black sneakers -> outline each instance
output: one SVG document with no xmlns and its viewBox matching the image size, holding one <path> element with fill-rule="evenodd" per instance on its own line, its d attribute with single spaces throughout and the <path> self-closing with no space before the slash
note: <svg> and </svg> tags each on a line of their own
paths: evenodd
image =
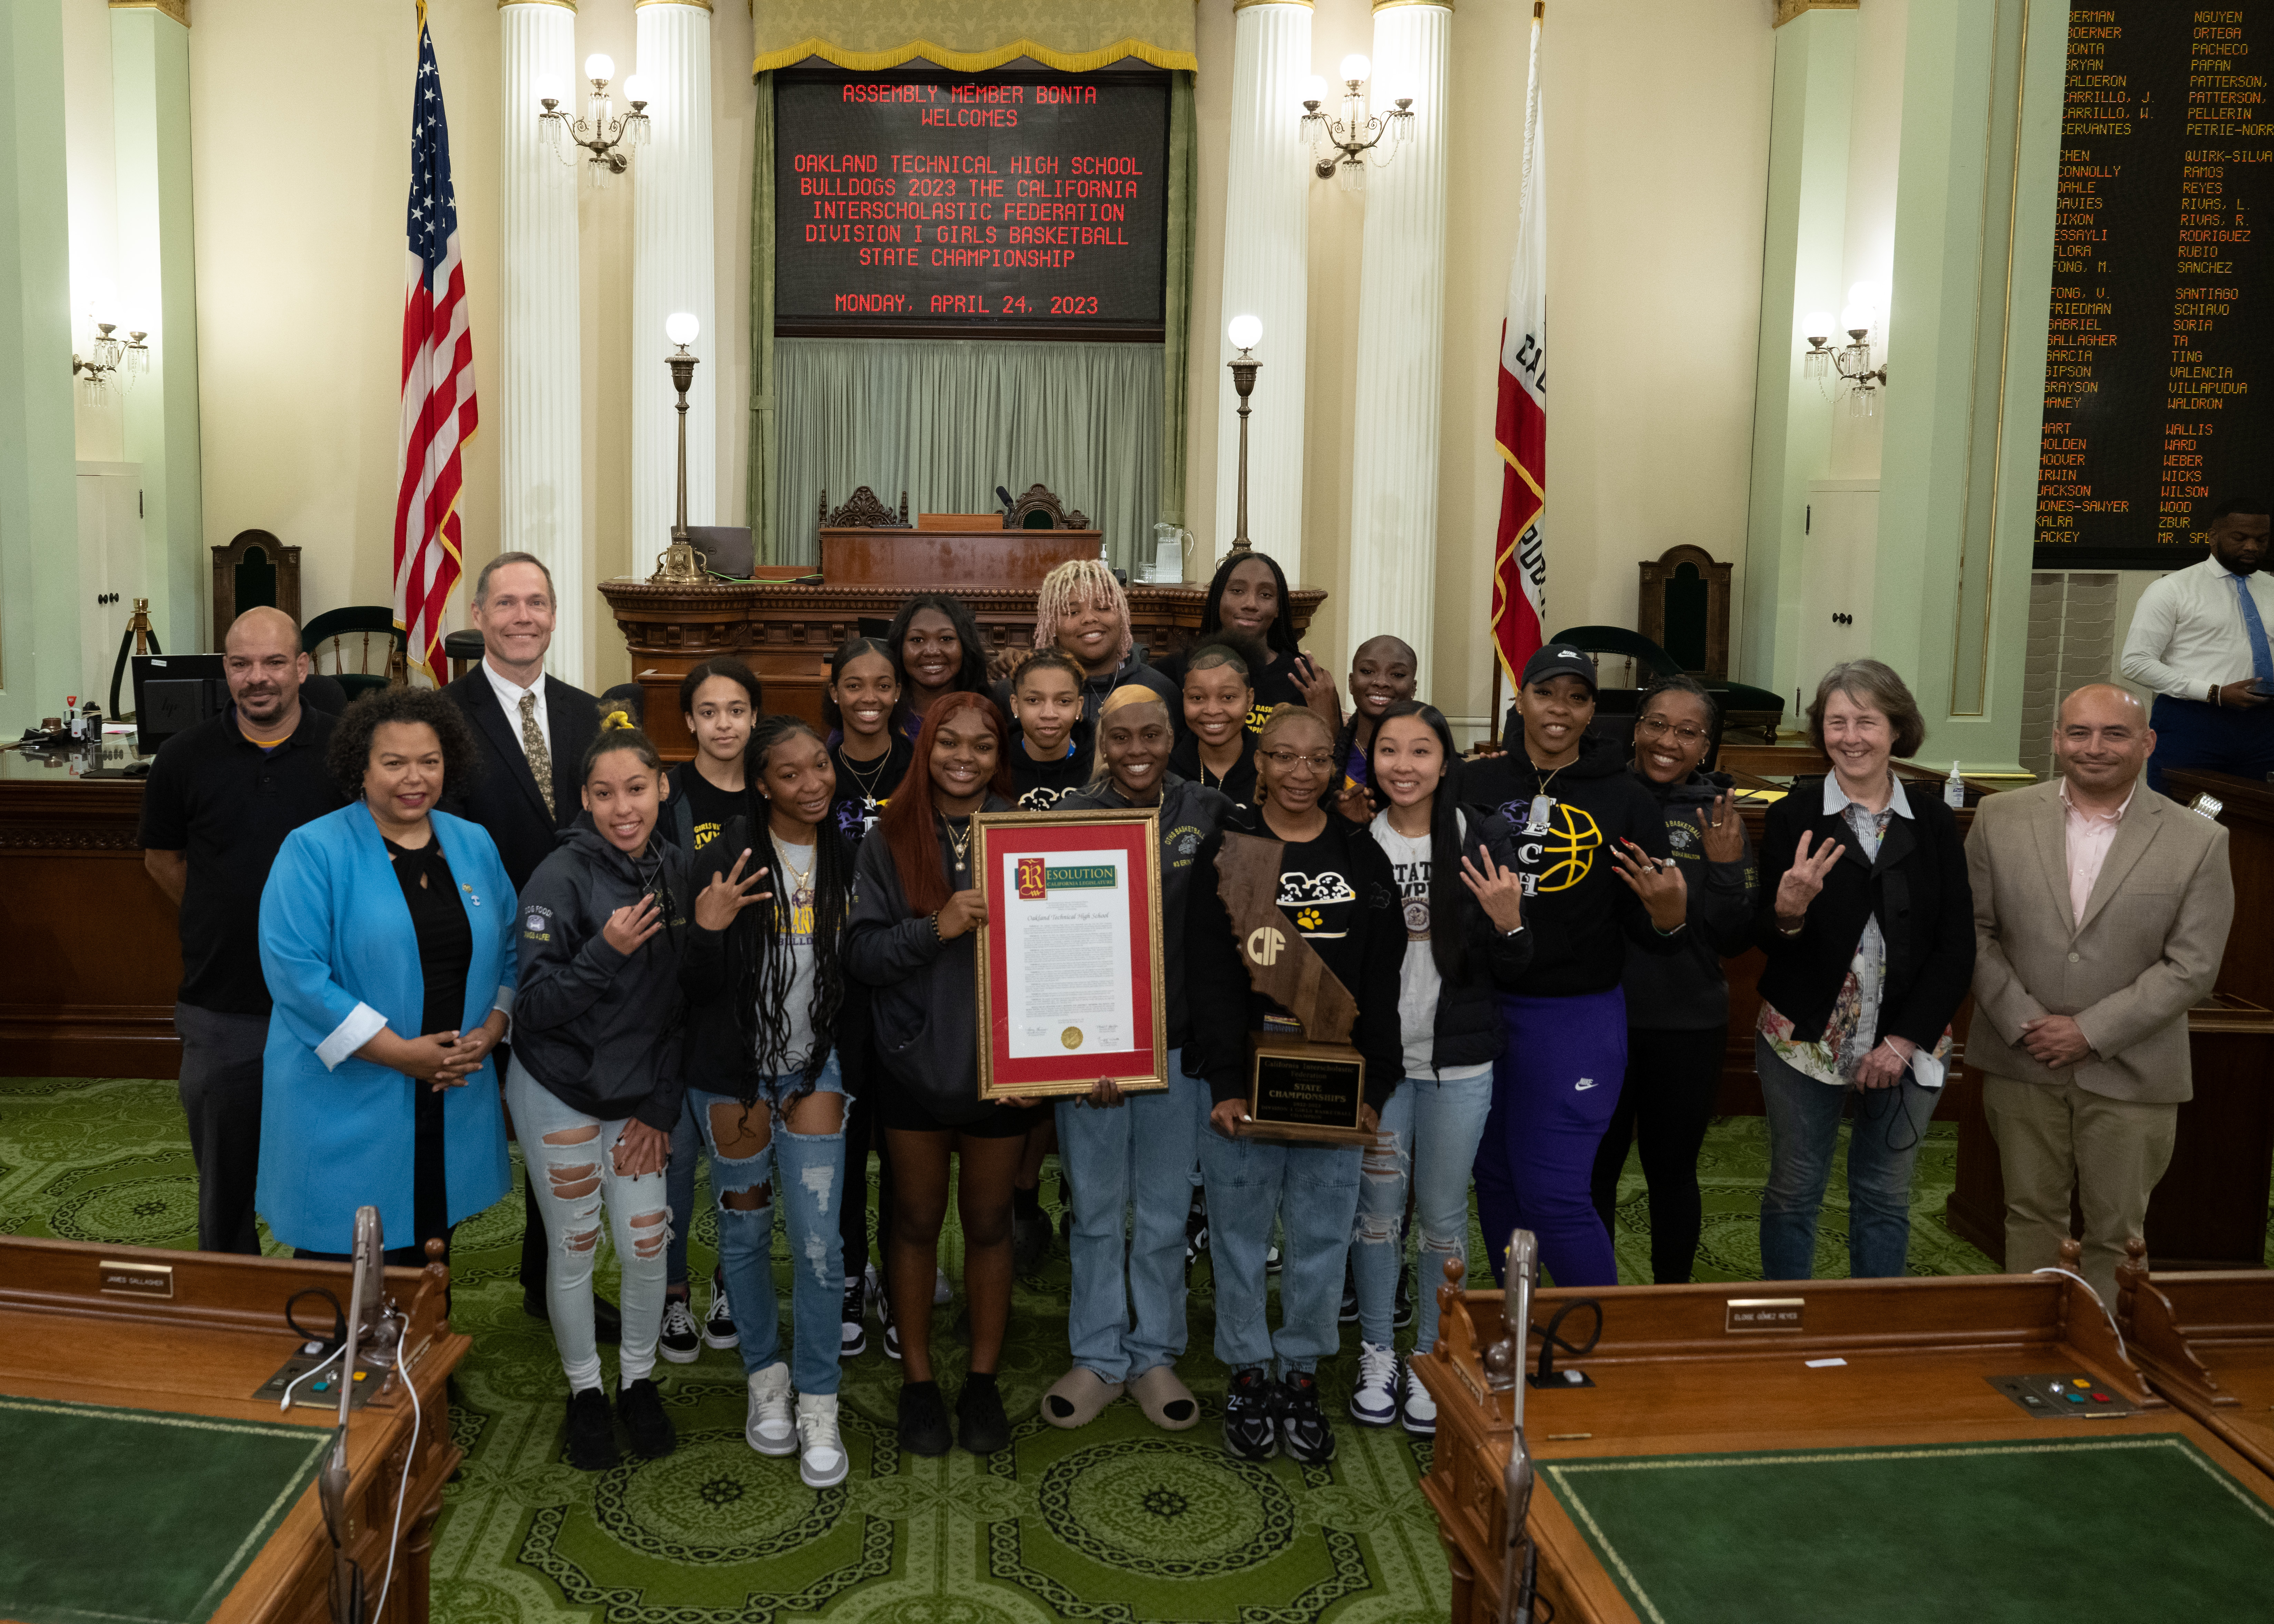
<svg viewBox="0 0 2274 1624">
<path fill-rule="evenodd" d="M 642 1378 L 621 1386 L 616 1406 L 635 1453 L 651 1460 L 670 1455 L 675 1447 L 675 1432 L 660 1402 L 659 1393 L 652 1379 Z"/>
<path fill-rule="evenodd" d="M 972 1372 L 968 1375 L 957 1403 L 958 1439 L 965 1451 L 978 1455 L 990 1455 L 1006 1447 L 1010 1441 L 1010 1430 L 994 1372 Z"/>
<path fill-rule="evenodd" d="M 863 1276 L 855 1274 L 846 1278 L 840 1312 L 840 1359 L 855 1358 L 866 1350 L 865 1310 L 867 1288 Z"/>
<path fill-rule="evenodd" d="M 567 1402 L 566 1430 L 568 1459 L 575 1469 L 585 1471 L 606 1470 L 617 1465 L 620 1456 L 614 1435 L 611 1409 L 605 1392 L 597 1386 L 573 1393 Z"/>
<path fill-rule="evenodd" d="M 1321 1406 L 1319 1389 L 1313 1372 L 1291 1372 L 1280 1383 L 1279 1432 L 1282 1441 L 1291 1458 L 1308 1465 L 1323 1465 L 1332 1461 L 1335 1454 L 1335 1439 Z"/>
<path fill-rule="evenodd" d="M 953 1442 L 946 1410 L 936 1381 L 903 1383 L 898 1402 L 898 1430 L 901 1447 L 912 1455 L 933 1458 L 947 1454 Z"/>
<path fill-rule="evenodd" d="M 1257 1461 L 1271 1459 L 1277 1450 L 1276 1417 L 1280 1395 L 1278 1387 L 1261 1367 L 1249 1367 L 1235 1373 L 1227 1391 L 1224 1405 L 1224 1440 L 1227 1452 L 1239 1458 Z"/>
<path fill-rule="evenodd" d="M 699 1356 L 702 1340 L 700 1329 L 692 1313 L 689 1297 L 666 1296 L 658 1343 L 658 1351 L 664 1359 L 677 1364 L 693 1364 Z"/>
<path fill-rule="evenodd" d="M 1400 1267 L 1394 1302 L 1393 1328 L 1404 1330 L 1412 1323 L 1416 1312 L 1412 1290 L 1413 1268 Z"/>
<path fill-rule="evenodd" d="M 1346 1256 L 1345 1281 L 1344 1284 L 1338 1320 L 1343 1324 L 1356 1323 L 1359 1318 L 1359 1304 L 1354 1274 L 1354 1261 Z"/>
</svg>

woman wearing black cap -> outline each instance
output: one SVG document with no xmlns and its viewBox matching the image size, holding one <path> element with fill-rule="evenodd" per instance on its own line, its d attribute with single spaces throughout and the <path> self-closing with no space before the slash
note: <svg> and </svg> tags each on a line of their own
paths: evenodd
<svg viewBox="0 0 2274 1624">
<path fill-rule="evenodd" d="M 1506 754 L 1472 763 L 1466 793 L 1502 816 L 1513 831 L 1535 948 L 1517 991 L 1502 995 L 1509 1043 L 1495 1069 L 1495 1096 L 1474 1169 L 1480 1217 L 1496 1274 L 1503 1272 L 1506 1237 L 1518 1225 L 1538 1235 L 1541 1261 L 1559 1287 L 1615 1285 L 1618 1273 L 1608 1235 L 1591 1200 L 1593 1157 L 1615 1105 L 1626 1064 L 1626 1013 L 1621 984 L 1628 942 L 1648 952 L 1679 952 L 1687 908 L 1686 883 L 1673 861 L 1658 802 L 1625 771 L 1625 749 L 1585 730 L 1594 713 L 1594 670 L 1587 654 L 1550 643 L 1527 661 L 1516 700 L 1523 732 Z"/>
</svg>

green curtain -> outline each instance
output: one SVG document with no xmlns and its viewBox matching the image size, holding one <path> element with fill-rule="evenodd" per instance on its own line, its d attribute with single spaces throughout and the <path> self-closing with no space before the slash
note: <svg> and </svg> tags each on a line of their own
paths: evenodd
<svg viewBox="0 0 2274 1624">
<path fill-rule="evenodd" d="M 911 512 L 986 512 L 998 509 L 998 483 L 1017 494 L 1040 482 L 1103 532 L 1111 560 L 1130 570 L 1152 560 L 1153 524 L 1160 515 L 1164 352 L 1157 344 L 787 338 L 776 340 L 778 480 L 772 515 L 777 562 L 815 562 L 817 507 L 825 491 L 832 507 L 865 484 L 890 508 L 907 492 Z"/>
<path fill-rule="evenodd" d="M 775 511 L 777 440 L 774 431 L 775 373 L 774 300 L 775 160 L 774 76 L 772 71 L 757 74 L 749 276 L 749 424 L 745 517 L 753 532 L 754 559 L 765 564 L 780 562 Z"/>
<path fill-rule="evenodd" d="M 1164 260 L 1164 327 L 1158 502 L 1159 518 L 1180 526 L 1186 524 L 1186 427 L 1189 354 L 1188 334 L 1197 194 L 1195 162 L 1193 74 L 1179 71 L 1171 74 Z M 1152 561 L 1149 552 L 1140 561 Z"/>
<path fill-rule="evenodd" d="M 978 72 L 1024 56 L 1065 72 L 1088 71 L 1132 57 L 1161 68 L 1195 71 L 1196 24 L 1193 0 L 770 0 L 754 12 L 754 73 L 781 68 L 814 56 L 856 71 L 879 71 L 921 56 L 958 71 Z"/>
</svg>

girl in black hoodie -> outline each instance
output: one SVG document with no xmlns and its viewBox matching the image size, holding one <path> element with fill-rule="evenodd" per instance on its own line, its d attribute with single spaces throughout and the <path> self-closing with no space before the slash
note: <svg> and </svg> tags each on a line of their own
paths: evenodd
<svg viewBox="0 0 2274 1624">
<path fill-rule="evenodd" d="M 1625 1075 L 1627 1018 L 1621 984 L 1629 942 L 1646 952 L 1678 953 L 1686 917 L 1686 885 L 1673 861 L 1657 801 L 1625 771 L 1625 750 L 1585 730 L 1594 713 L 1594 667 L 1585 651 L 1549 643 L 1528 660 L 1516 700 L 1524 732 L 1506 754 L 1472 764 L 1468 791 L 1512 827 L 1534 947 L 1530 968 L 1502 1001 L 1509 1042 L 1495 1069 L 1495 1096 L 1474 1169 L 1481 1224 L 1496 1276 L 1503 1274 L 1508 1235 L 1519 1226 L 1537 1234 L 1542 1263 L 1559 1287 L 1615 1285 L 1618 1273 L 1608 1234 L 1592 1201 L 1592 1166 Z"/>
<path fill-rule="evenodd" d="M 568 1445 L 571 1464 L 588 1471 L 609 1468 L 618 1458 L 595 1339 L 591 1271 L 606 1206 L 622 1274 L 619 1410 L 636 1452 L 651 1457 L 670 1454 L 676 1439 L 651 1379 L 663 1305 L 669 1213 L 663 1170 L 681 1104 L 680 962 L 691 917 L 719 929 L 759 878 L 720 880 L 695 898 L 685 853 L 655 836 L 664 780 L 660 759 L 644 734 L 628 727 L 599 733 L 582 763 L 584 813 L 522 889 L 514 1041 L 504 1095 L 526 1158 L 549 1244 L 546 1287 L 549 1316 L 568 1381 Z"/>
<path fill-rule="evenodd" d="M 928 711 L 909 771 L 856 860 L 857 898 L 842 951 L 847 970 L 873 989 L 879 1071 L 871 1104 L 886 1132 L 895 1183 L 887 1258 L 905 1373 L 898 1410 L 900 1445 L 913 1454 L 938 1456 L 951 1445 L 947 1416 L 932 1369 L 930 1333 L 938 1235 L 945 1214 L 950 1155 L 959 1158 L 958 1208 L 965 1241 L 965 1279 L 972 1342 L 968 1379 L 956 1405 L 960 1440 L 967 1451 L 985 1455 L 1007 1446 L 1010 1432 L 995 1379 L 1008 1317 L 1012 1277 L 1012 1190 L 1028 1130 L 1042 1113 L 1028 1101 L 985 1101 L 978 1098 L 975 1002 L 976 931 L 985 924 L 985 901 L 972 868 L 973 814 L 1011 809 L 1002 714 L 983 694 L 945 693 Z"/>
</svg>

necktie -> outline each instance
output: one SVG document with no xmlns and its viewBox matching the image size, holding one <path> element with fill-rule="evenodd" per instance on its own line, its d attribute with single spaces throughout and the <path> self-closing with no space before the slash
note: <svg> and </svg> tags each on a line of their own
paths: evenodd
<svg viewBox="0 0 2274 1624">
<path fill-rule="evenodd" d="M 541 729 L 538 726 L 535 715 L 536 695 L 533 691 L 523 694 L 519 703 L 523 742 L 526 757 L 549 817 L 558 819 L 554 805 L 553 765 L 548 744 Z"/>
<path fill-rule="evenodd" d="M 2257 605 L 2249 590 L 2247 577 L 2236 575 L 2229 577 L 2237 591 L 2247 638 L 2249 642 L 2255 677 L 2260 685 L 2274 685 L 2274 650 L 2270 650 L 2269 637 Z"/>
</svg>

